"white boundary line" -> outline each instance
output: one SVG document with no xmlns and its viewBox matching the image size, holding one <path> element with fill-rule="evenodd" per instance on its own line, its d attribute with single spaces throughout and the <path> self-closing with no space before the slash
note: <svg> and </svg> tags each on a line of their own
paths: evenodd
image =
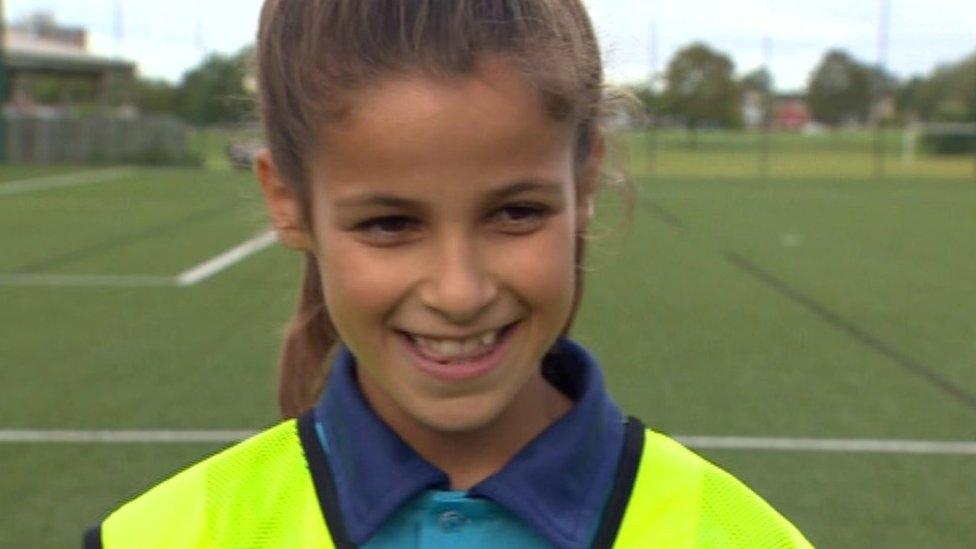
<svg viewBox="0 0 976 549">
<path fill-rule="evenodd" d="M 814 452 L 855 453 L 931 454 L 944 455 L 976 455 L 976 441 L 936 441 L 885 439 L 851 439 L 815 438 L 712 436 L 675 436 L 676 440 L 688 446 L 699 449 L 717 449 L 740 450 Z"/>
<path fill-rule="evenodd" d="M 53 189 L 115 180 L 132 175 L 136 171 L 131 168 L 112 168 L 103 170 L 69 173 L 51 176 L 25 179 L 7 182 L 0 182 L 0 196 L 8 196 L 48 190 Z"/>
<path fill-rule="evenodd" d="M 61 287 L 150 287 L 173 286 L 177 284 L 173 277 L 147 276 L 77 275 L 45 274 L 0 274 L 0 286 L 38 286 Z"/>
<path fill-rule="evenodd" d="M 274 231 L 267 231 L 200 264 L 189 269 L 174 277 L 143 275 L 120 276 L 106 275 L 29 274 L 8 274 L 0 273 L 0 286 L 37 286 L 60 287 L 164 287 L 168 286 L 187 287 L 195 285 L 225 270 L 273 244 L 277 240 Z"/>
<path fill-rule="evenodd" d="M 221 254 L 183 272 L 176 277 L 176 284 L 182 287 L 191 286 L 209 278 L 252 255 L 268 247 L 276 241 L 275 232 L 269 230 Z"/>
<path fill-rule="evenodd" d="M 131 443 L 235 443 L 253 435 L 257 431 L 237 430 L 91 430 L 0 430 L 0 443 L 87 443 L 108 444 Z"/>
<path fill-rule="evenodd" d="M 875 453 L 896 454 L 958 455 L 976 455 L 976 441 L 938 441 L 883 439 L 792 438 L 786 437 L 685 436 L 677 435 L 675 439 L 686 445 L 699 450 L 718 449 L 783 452 Z M 253 435 L 257 431 L 245 430 L 24 430 L 0 430 L 0 444 L 27 443 L 41 443 L 46 444 L 69 443 L 119 444 L 132 443 L 235 443 Z"/>
</svg>

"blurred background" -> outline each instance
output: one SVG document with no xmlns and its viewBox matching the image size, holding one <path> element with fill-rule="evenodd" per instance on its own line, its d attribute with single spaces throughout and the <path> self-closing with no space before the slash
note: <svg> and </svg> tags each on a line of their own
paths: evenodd
<svg viewBox="0 0 976 549">
<path fill-rule="evenodd" d="M 976 8 L 968 1 L 687 1 L 589 0 L 589 6 L 604 45 L 609 79 L 635 100 L 607 117 L 616 144 L 613 162 L 636 185 L 633 222 L 627 223 L 625 198 L 608 192 L 602 199 L 584 306 L 574 334 L 603 361 L 612 392 L 628 412 L 682 440 L 741 478 L 797 523 L 816 545 L 827 547 L 971 547 L 976 533 L 976 65 Z M 108 511 L 177 470 L 275 421 L 274 388 L 279 340 L 298 287 L 300 260 L 273 243 L 249 164 L 262 139 L 256 116 L 252 51 L 260 0 L 142 2 L 134 0 L 0 0 L 0 454 L 0 547 L 77 546 L 81 532 Z"/>
</svg>

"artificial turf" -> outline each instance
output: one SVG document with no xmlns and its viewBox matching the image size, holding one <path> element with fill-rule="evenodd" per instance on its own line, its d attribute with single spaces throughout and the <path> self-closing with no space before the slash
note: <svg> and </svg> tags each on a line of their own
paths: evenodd
<svg viewBox="0 0 976 549">
<path fill-rule="evenodd" d="M 626 411 L 671 434 L 948 440 L 976 440 L 976 299 L 972 236 L 976 233 L 976 186 L 972 158 L 922 157 L 903 166 L 892 135 L 881 179 L 876 174 L 868 135 L 773 136 L 767 176 L 760 176 L 759 135 L 710 133 L 697 138 L 669 132 L 621 136 L 631 155 L 625 166 L 638 189 L 630 226 L 619 226 L 625 207 L 613 194 L 602 199 L 591 250 L 584 305 L 574 333 L 603 362 L 610 389 Z M 0 285 L 0 429 L 257 429 L 275 422 L 273 385 L 280 334 L 290 314 L 301 260 L 276 245 L 193 287 L 60 287 Z M 203 169 L 136 168 L 131 175 L 110 181 L 0 197 L 0 274 L 172 276 L 240 243 L 266 227 L 253 178 L 208 161 Z M 748 482 L 798 524 L 816 544 L 831 547 L 967 547 L 976 513 L 976 456 L 945 456 L 706 450 L 707 456 Z M 124 500 L 219 447 L 213 444 L 96 445 L 0 444 L 0 547 L 57 547 L 77 545 L 82 530 Z M 4 182 L 89 167 L 0 167 L 0 190 Z"/>
</svg>

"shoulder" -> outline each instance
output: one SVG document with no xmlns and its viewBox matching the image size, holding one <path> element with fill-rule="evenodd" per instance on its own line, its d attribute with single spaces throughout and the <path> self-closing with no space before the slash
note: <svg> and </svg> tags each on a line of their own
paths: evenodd
<svg viewBox="0 0 976 549">
<path fill-rule="evenodd" d="M 214 542 L 231 531 L 238 537 L 256 528 L 272 529 L 279 523 L 285 510 L 293 512 L 312 507 L 315 515 L 319 516 L 308 469 L 294 420 L 290 420 L 262 432 L 182 471 L 116 510 L 105 521 L 86 536 L 86 544 L 97 547 L 192 547 L 222 545 Z"/>
<path fill-rule="evenodd" d="M 665 435 L 646 429 L 632 490 L 615 545 L 619 547 L 659 546 L 678 547 L 711 547 L 790 548 L 811 546 L 797 529 L 758 495 L 733 476 Z"/>
</svg>

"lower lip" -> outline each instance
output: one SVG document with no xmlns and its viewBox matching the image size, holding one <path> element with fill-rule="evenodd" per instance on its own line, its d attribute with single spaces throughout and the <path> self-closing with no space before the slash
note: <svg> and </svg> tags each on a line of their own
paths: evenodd
<svg viewBox="0 0 976 549">
<path fill-rule="evenodd" d="M 404 344 L 415 363 L 421 371 L 438 380 L 449 382 L 455 382 L 469 380 L 484 376 L 499 367 L 512 339 L 514 332 L 518 329 L 518 325 L 514 325 L 505 329 L 501 337 L 490 352 L 474 359 L 455 363 L 442 363 L 431 359 L 421 353 L 406 334 L 399 334 L 401 340 Z"/>
</svg>

